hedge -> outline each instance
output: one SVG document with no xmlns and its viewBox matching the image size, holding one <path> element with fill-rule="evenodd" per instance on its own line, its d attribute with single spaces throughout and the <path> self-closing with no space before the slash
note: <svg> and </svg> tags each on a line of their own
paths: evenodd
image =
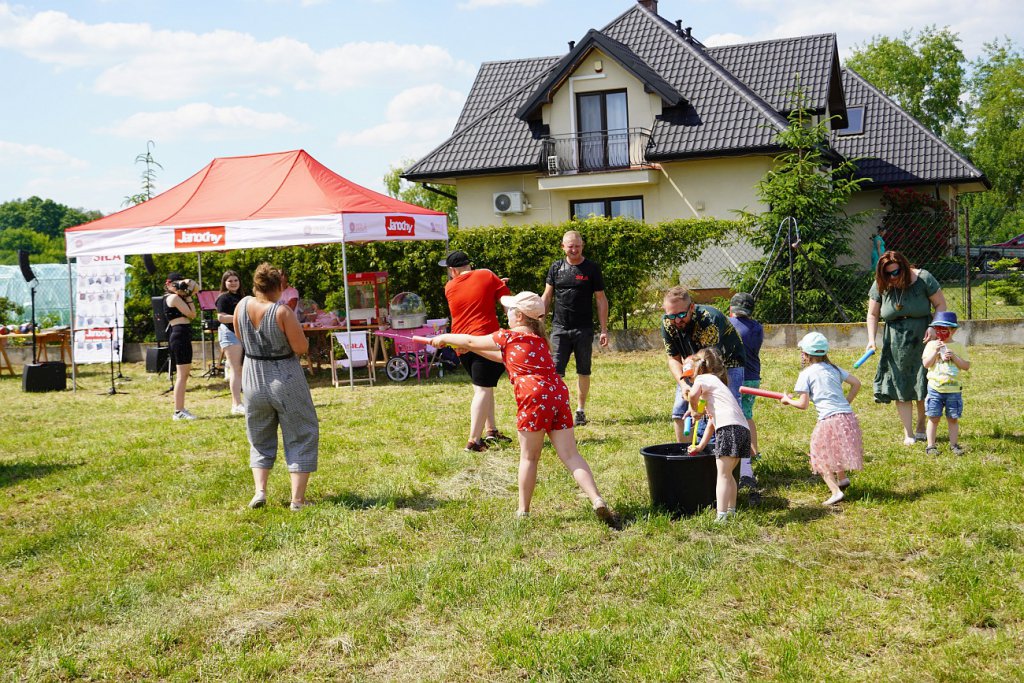
<svg viewBox="0 0 1024 683">
<path fill-rule="evenodd" d="M 566 230 L 579 230 L 585 242 L 584 254 L 601 265 L 611 309 L 611 327 L 625 328 L 632 313 L 650 304 L 646 291 L 653 282 L 667 276 L 708 247 L 725 241 L 736 226 L 735 222 L 715 219 L 673 220 L 655 224 L 624 218 L 598 218 L 564 223 L 451 229 L 448 249 L 462 249 L 469 254 L 477 268 L 487 268 L 504 277 L 508 277 L 511 290 L 543 292 L 545 275 L 552 262 L 564 256 L 559 245 Z M 238 270 L 247 288 L 257 264 L 268 261 L 287 270 L 290 281 L 303 296 L 323 304 L 326 296 L 339 288 L 343 280 L 341 244 L 272 249 L 256 249 L 202 254 L 204 289 L 218 289 L 223 270 Z M 443 291 L 446 275 L 437 263 L 447 251 L 444 242 L 418 242 L 381 242 L 345 246 L 349 272 L 388 271 L 390 296 L 403 291 L 414 291 L 424 299 L 430 317 L 448 317 Z M 133 272 L 126 305 L 126 336 L 129 341 L 146 341 L 154 339 L 150 296 L 161 294 L 166 273 L 177 270 L 187 277 L 196 276 L 197 256 L 193 253 L 153 256 L 158 270 L 151 276 L 144 270 L 141 257 L 129 257 Z"/>
</svg>

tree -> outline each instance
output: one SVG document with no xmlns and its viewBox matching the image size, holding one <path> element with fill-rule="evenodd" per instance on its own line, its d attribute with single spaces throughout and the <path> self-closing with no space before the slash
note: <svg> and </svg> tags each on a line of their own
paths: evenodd
<svg viewBox="0 0 1024 683">
<path fill-rule="evenodd" d="M 410 159 L 405 159 L 400 166 L 392 166 L 383 178 L 384 185 L 389 196 L 402 201 L 438 211 L 445 212 L 448 216 L 449 227 L 454 227 L 458 226 L 457 202 L 456 197 L 438 193 L 441 192 L 451 194 L 455 189 L 446 189 L 438 191 L 428 190 L 424 186 L 410 183 L 401 178 L 403 171 L 415 162 Z"/>
<path fill-rule="evenodd" d="M 1000 241 L 1024 232 L 1024 207 L 1022 203 L 1024 188 L 1024 122 L 1024 57 L 1011 41 L 985 44 L 984 54 L 972 63 L 972 76 L 969 83 L 973 125 L 970 138 L 972 159 L 992 182 L 992 191 L 970 198 L 966 203 L 972 208 L 972 242 Z"/>
<path fill-rule="evenodd" d="M 0 264 L 17 264 L 17 249 L 26 249 L 36 262 L 61 263 L 66 262 L 63 235 L 66 228 L 103 217 L 100 212 L 71 208 L 53 201 L 33 196 L 25 200 L 17 199 L 0 204 Z"/>
<path fill-rule="evenodd" d="M 946 27 L 939 29 L 930 25 L 915 36 L 911 31 L 905 31 L 900 39 L 877 35 L 866 45 L 856 47 L 846 64 L 893 99 L 906 111 L 935 133 L 959 149 L 964 149 L 966 113 L 961 97 L 965 89 L 965 57 L 959 46 L 960 37 Z"/>
<path fill-rule="evenodd" d="M 819 276 L 828 273 L 828 283 L 833 292 L 868 291 L 863 277 L 854 265 L 837 266 L 837 258 L 851 255 L 850 239 L 853 226 L 864 218 L 864 214 L 846 215 L 845 208 L 852 194 L 860 189 L 862 180 L 854 178 L 855 160 L 846 159 L 834 164 L 825 156 L 830 133 L 828 120 L 813 123 L 803 95 L 798 91 L 791 96 L 798 104 L 789 115 L 789 126 L 778 134 L 777 142 L 786 150 L 777 156 L 773 167 L 758 184 L 757 193 L 762 203 L 770 208 L 762 213 L 739 212 L 747 224 L 743 234 L 754 245 L 770 255 L 773 247 L 782 249 L 782 258 L 768 275 L 757 304 L 758 318 L 770 322 L 789 322 L 790 298 L 788 270 L 777 265 L 786 262 L 786 244 L 778 244 L 776 238 L 782 222 L 790 217 L 795 219 L 800 233 L 802 254 L 794 254 L 794 266 L 796 322 L 841 321 L 830 295 L 820 285 Z M 767 258 L 743 264 L 733 278 L 735 289 L 751 292 L 769 264 Z M 847 317 L 854 318 L 861 316 L 860 311 L 844 307 Z"/>
</svg>

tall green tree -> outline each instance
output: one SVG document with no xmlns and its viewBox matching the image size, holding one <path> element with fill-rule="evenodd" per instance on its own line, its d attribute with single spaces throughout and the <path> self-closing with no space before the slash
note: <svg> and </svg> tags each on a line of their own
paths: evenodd
<svg viewBox="0 0 1024 683">
<path fill-rule="evenodd" d="M 401 178 L 401 174 L 415 162 L 410 159 L 406 159 L 398 166 L 392 166 L 384 176 L 383 181 L 388 195 L 402 201 L 438 211 L 445 212 L 448 216 L 449 227 L 454 227 L 458 226 L 457 202 L 456 198 L 445 195 L 454 195 L 454 187 L 435 188 L 441 192 L 426 189 L 423 185 L 410 183 Z"/>
<path fill-rule="evenodd" d="M 969 198 L 968 203 L 972 210 L 972 242 L 1000 241 L 1024 232 L 1024 118 L 1024 57 L 1012 41 L 995 41 L 985 45 L 983 55 L 973 62 L 969 93 L 972 106 L 971 158 L 986 174 L 992 184 L 992 191 Z"/>
<path fill-rule="evenodd" d="M 790 300 L 787 242 L 776 238 L 784 221 L 795 219 L 799 231 L 801 252 L 794 253 L 795 322 L 842 321 L 835 303 L 820 284 L 819 276 L 825 277 L 833 292 L 868 290 L 859 269 L 853 265 L 837 265 L 837 258 L 853 255 L 850 243 L 853 226 L 863 218 L 863 214 L 846 215 L 845 209 L 852 194 L 859 190 L 862 180 L 854 178 L 854 160 L 843 160 L 836 163 L 826 155 L 830 129 L 828 121 L 814 122 L 801 93 L 791 96 L 799 103 L 790 114 L 788 127 L 778 134 L 777 141 L 785 150 L 776 157 L 773 166 L 757 185 L 757 193 L 762 203 L 770 208 L 763 213 L 739 212 L 745 220 L 744 237 L 767 254 L 766 258 L 744 264 L 734 276 L 734 287 L 740 291 L 752 291 L 759 280 L 766 278 L 756 308 L 756 317 L 769 322 L 790 322 Z M 844 306 L 844 311 L 851 320 L 861 316 L 861 311 Z M 773 249 L 781 250 L 781 258 L 768 270 Z"/>
<path fill-rule="evenodd" d="M 906 111 L 949 143 L 962 150 L 965 143 L 965 125 L 967 114 L 961 98 L 966 88 L 966 59 L 959 45 L 961 38 L 947 27 L 938 30 L 935 26 L 927 26 L 915 35 L 910 31 L 904 32 L 900 38 L 876 36 L 865 45 L 856 46 L 846 64 L 892 98 Z"/>
<path fill-rule="evenodd" d="M 65 263 L 63 233 L 66 228 L 103 217 L 101 212 L 71 208 L 53 201 L 34 196 L 24 200 L 20 199 L 0 203 L 0 264 L 17 264 L 17 249 L 24 249 L 30 253 L 35 263 Z"/>
</svg>

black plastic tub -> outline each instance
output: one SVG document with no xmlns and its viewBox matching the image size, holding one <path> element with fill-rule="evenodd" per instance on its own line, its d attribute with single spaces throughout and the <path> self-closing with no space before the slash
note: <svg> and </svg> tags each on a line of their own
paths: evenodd
<svg viewBox="0 0 1024 683">
<path fill-rule="evenodd" d="M 652 505 L 676 515 L 690 515 L 715 504 L 717 471 L 715 457 L 705 453 L 693 456 L 686 455 L 688 443 L 668 443 L 644 447 L 639 451 L 644 458 Z"/>
</svg>

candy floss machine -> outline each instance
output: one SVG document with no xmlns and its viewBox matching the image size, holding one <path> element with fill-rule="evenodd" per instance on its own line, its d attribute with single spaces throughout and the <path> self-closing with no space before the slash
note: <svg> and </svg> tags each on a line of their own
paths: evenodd
<svg viewBox="0 0 1024 683">
<path fill-rule="evenodd" d="M 388 278 L 388 272 L 361 272 L 348 274 L 349 303 L 350 307 L 349 316 L 352 324 L 359 325 L 380 325 L 384 323 L 387 316 L 387 310 L 385 306 L 388 296 L 387 282 Z"/>
<path fill-rule="evenodd" d="M 390 313 L 390 325 L 392 329 L 410 329 L 422 327 L 426 320 L 426 308 L 421 296 L 411 292 L 401 292 L 391 300 L 389 309 Z"/>
</svg>

